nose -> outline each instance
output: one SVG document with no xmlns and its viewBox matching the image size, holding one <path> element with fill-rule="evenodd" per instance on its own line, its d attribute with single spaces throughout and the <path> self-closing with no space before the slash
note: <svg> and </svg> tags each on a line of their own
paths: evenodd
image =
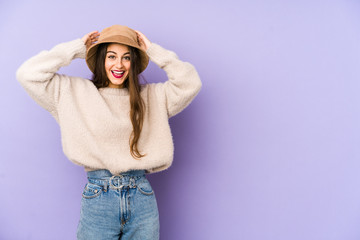
<svg viewBox="0 0 360 240">
<path fill-rule="evenodd" d="M 122 61 L 122 60 L 120 57 L 116 62 L 115 66 L 119 68 L 121 68 L 123 64 Z"/>
</svg>

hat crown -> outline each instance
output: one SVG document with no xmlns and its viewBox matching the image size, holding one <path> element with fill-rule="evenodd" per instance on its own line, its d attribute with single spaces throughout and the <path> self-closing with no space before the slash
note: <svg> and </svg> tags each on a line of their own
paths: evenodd
<svg viewBox="0 0 360 240">
<path fill-rule="evenodd" d="M 132 29 L 126 26 L 118 25 L 114 25 L 104 29 L 101 32 L 99 37 L 98 42 L 106 42 L 107 39 L 112 38 L 117 36 L 121 36 L 129 38 L 131 40 L 138 45 L 137 42 L 137 36 L 136 32 Z"/>
</svg>

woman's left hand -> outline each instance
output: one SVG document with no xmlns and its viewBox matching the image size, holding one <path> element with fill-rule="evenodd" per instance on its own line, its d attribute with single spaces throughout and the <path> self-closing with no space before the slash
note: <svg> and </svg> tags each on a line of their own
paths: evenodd
<svg viewBox="0 0 360 240">
<path fill-rule="evenodd" d="M 140 32 L 136 30 L 133 30 L 137 33 L 137 37 L 140 48 L 146 52 L 149 47 L 150 47 L 151 43 L 149 39 L 143 34 Z"/>
</svg>

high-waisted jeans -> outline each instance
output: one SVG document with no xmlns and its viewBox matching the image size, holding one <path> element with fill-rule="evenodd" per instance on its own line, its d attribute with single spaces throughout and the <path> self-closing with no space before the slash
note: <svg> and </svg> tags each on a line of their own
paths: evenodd
<svg viewBox="0 0 360 240">
<path fill-rule="evenodd" d="M 97 170 L 88 172 L 88 182 L 85 187 L 83 192 L 81 206 L 81 214 L 76 237 L 80 240 L 106 240 L 110 239 L 155 240 L 159 240 L 159 215 L 155 196 L 151 186 L 145 176 L 145 171 L 131 171 L 123 173 L 118 176 L 114 176 L 107 170 Z"/>
</svg>

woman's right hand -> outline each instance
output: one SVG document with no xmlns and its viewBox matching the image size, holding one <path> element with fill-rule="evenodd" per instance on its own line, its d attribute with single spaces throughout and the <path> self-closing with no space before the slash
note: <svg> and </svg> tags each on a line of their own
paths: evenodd
<svg viewBox="0 0 360 240">
<path fill-rule="evenodd" d="M 98 31 L 93 31 L 83 36 L 81 39 L 84 43 L 86 46 L 87 51 L 90 47 L 92 45 L 97 42 L 98 38 L 100 34 Z"/>
</svg>

